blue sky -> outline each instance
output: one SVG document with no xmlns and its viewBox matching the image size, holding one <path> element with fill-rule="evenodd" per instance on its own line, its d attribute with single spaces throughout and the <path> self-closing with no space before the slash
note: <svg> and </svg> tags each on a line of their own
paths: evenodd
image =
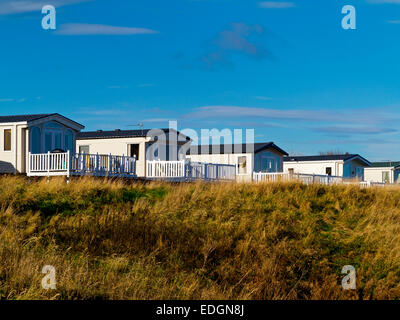
<svg viewBox="0 0 400 320">
<path fill-rule="evenodd" d="M 360 154 L 371 160 L 400 160 L 400 154 L 400 63 L 400 0 L 310 0 L 278 1 L 228 0 L 94 0 L 90 1 L 74 0 L 18 1 L 0 0 L 0 110 L 2 115 L 58 112 L 85 125 L 87 130 L 104 129 L 131 129 L 140 121 L 148 128 L 168 127 L 168 120 L 177 120 L 179 128 L 208 129 L 239 129 L 254 128 L 256 142 L 273 141 L 289 152 L 306 155 L 335 150 Z M 52 3 L 57 9 L 57 30 L 41 29 L 41 6 Z M 353 5 L 357 11 L 357 30 L 343 30 L 341 8 L 347 4 Z"/>
</svg>

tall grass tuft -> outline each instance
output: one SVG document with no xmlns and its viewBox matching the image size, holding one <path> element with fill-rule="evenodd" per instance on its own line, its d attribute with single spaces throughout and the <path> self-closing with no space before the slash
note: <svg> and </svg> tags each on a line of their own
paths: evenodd
<svg viewBox="0 0 400 320">
<path fill-rule="evenodd" d="M 22 177 L 4 177 L 0 178 L 0 299 L 288 299 L 400 299 L 400 188 L 363 189 L 353 186 L 340 186 L 304 185 L 297 183 L 252 184 L 204 183 L 182 184 L 152 183 L 148 184 L 90 178 L 74 179 L 68 185 L 61 179 L 31 181 Z M 357 272 L 357 290 L 343 290 L 341 286 L 341 270 L 344 265 L 353 265 Z M 45 290 L 40 286 L 44 275 L 40 272 L 45 264 L 56 268 L 56 290 Z"/>
</svg>

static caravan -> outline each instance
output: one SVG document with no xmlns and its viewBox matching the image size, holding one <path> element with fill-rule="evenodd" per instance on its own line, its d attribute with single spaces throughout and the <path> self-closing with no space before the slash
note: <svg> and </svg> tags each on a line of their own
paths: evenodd
<svg viewBox="0 0 400 320">
<path fill-rule="evenodd" d="M 283 167 L 283 172 L 288 173 L 310 174 L 317 175 L 325 175 L 341 177 L 347 179 L 357 179 L 363 181 L 364 179 L 364 169 L 372 164 L 369 161 L 357 154 L 346 154 L 342 155 L 331 155 L 309 156 L 293 156 L 284 158 Z"/>
<path fill-rule="evenodd" d="M 29 164 L 29 153 L 35 154 L 46 153 L 58 149 L 68 150 L 73 154 L 75 151 L 75 141 L 77 133 L 85 127 L 82 125 L 57 113 L 51 114 L 37 114 L 9 116 L 0 116 L 0 173 L 27 173 Z"/>
<path fill-rule="evenodd" d="M 235 165 L 236 169 L 236 176 L 238 181 L 252 181 L 253 172 L 282 172 L 283 168 L 283 157 L 287 155 L 287 153 L 272 142 L 265 143 L 220 145 L 204 145 L 192 146 L 187 154 L 187 159 L 188 159 L 194 162 L 199 162 L 216 164 Z"/>
<path fill-rule="evenodd" d="M 111 154 L 121 156 L 136 157 L 136 173 L 138 177 L 146 177 L 146 161 L 160 160 L 165 161 L 184 160 L 185 156 L 184 148 L 189 148 L 191 142 L 190 138 L 173 129 L 161 129 L 123 130 L 118 129 L 111 131 L 106 131 L 100 130 L 88 132 L 81 132 L 77 135 L 76 144 L 78 154 L 97 154 L 106 155 Z"/>
<path fill-rule="evenodd" d="M 372 182 L 392 184 L 400 184 L 400 161 L 395 162 L 372 162 L 371 167 L 365 168 L 364 174 L 365 176 L 365 181 Z"/>
</svg>

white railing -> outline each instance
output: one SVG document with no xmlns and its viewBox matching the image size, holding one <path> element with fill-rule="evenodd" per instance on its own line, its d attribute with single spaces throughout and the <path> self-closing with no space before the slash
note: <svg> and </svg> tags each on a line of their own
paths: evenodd
<svg viewBox="0 0 400 320">
<path fill-rule="evenodd" d="M 343 178 L 338 176 L 322 175 L 302 174 L 293 174 L 293 178 L 302 181 L 302 182 L 307 184 L 311 184 L 315 183 L 328 185 L 333 184 L 338 184 L 343 182 Z"/>
<path fill-rule="evenodd" d="M 294 174 L 286 173 L 266 173 L 258 172 L 260 173 L 253 172 L 253 181 L 258 182 L 270 182 L 293 181 L 300 181 L 305 184 L 321 184 L 330 185 L 335 184 L 354 185 L 358 185 L 365 188 L 374 187 L 384 187 L 390 185 L 384 183 L 360 181 L 353 181 L 337 176 L 320 175 L 304 174 L 292 173 Z"/>
<path fill-rule="evenodd" d="M 392 184 L 388 184 L 377 182 L 366 181 L 362 181 L 361 183 L 360 181 L 360 186 L 365 188 L 374 187 L 382 187 L 389 186 Z"/>
<path fill-rule="evenodd" d="M 33 154 L 29 153 L 28 175 L 70 175 L 70 155 L 69 151 L 66 153 L 55 153 L 37 154 Z"/>
<path fill-rule="evenodd" d="M 235 170 L 235 165 L 211 164 L 207 163 L 189 162 L 184 160 L 180 161 L 146 161 L 146 177 L 150 179 L 164 179 L 187 180 L 235 180 L 236 173 Z"/>
<path fill-rule="evenodd" d="M 77 154 L 72 157 L 72 171 L 76 174 L 83 174 L 81 175 L 90 174 L 104 176 L 136 176 L 136 158 L 134 157 L 118 156 L 114 155 L 84 154 Z"/>
<path fill-rule="evenodd" d="M 146 161 L 146 178 L 156 179 L 185 178 L 185 161 Z"/>
<path fill-rule="evenodd" d="M 253 175 L 253 180 L 256 182 L 270 182 L 289 181 L 293 181 L 298 180 L 306 184 L 311 184 L 315 183 L 324 184 L 334 184 L 343 183 L 343 177 L 324 175 L 300 174 L 296 173 L 290 174 L 292 173 L 266 173 L 260 172 L 258 173 L 254 172 Z"/>
<path fill-rule="evenodd" d="M 271 182 L 288 181 L 291 179 L 290 178 L 289 174 L 285 173 L 272 173 L 254 172 L 253 175 L 253 180 L 256 182 Z"/>
<path fill-rule="evenodd" d="M 28 168 L 28 176 L 47 176 L 64 175 L 68 176 L 73 175 L 84 175 L 107 176 L 132 177 L 136 177 L 136 161 L 135 157 L 130 157 L 110 155 L 88 154 L 77 154 L 71 156 L 69 150 L 65 153 L 57 153 L 35 154 L 29 153 Z"/>
<path fill-rule="evenodd" d="M 193 180 L 199 179 L 206 180 L 236 180 L 236 165 L 217 164 L 194 162 L 186 162 L 186 178 Z"/>
</svg>

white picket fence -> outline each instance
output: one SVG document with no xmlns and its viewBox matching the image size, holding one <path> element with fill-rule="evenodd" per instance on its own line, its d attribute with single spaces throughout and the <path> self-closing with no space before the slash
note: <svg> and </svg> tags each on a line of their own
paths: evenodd
<svg viewBox="0 0 400 320">
<path fill-rule="evenodd" d="M 97 176 L 127 177 L 136 177 L 136 158 L 134 157 L 118 156 L 114 155 L 84 154 L 75 154 L 72 158 L 71 168 L 75 175 L 85 175 L 89 174 Z"/>
<path fill-rule="evenodd" d="M 361 183 L 360 181 L 360 186 L 365 188 L 374 187 L 383 187 L 392 185 L 394 184 L 387 184 L 379 182 L 363 181 Z"/>
<path fill-rule="evenodd" d="M 336 176 L 320 175 L 289 173 L 264 173 L 260 172 L 258 173 L 254 172 L 253 175 L 253 181 L 258 182 L 271 182 L 294 181 L 301 181 L 301 182 L 309 185 L 314 183 L 327 185 L 338 184 L 343 184 L 352 185 L 356 184 L 360 186 L 365 188 L 377 186 L 378 187 L 383 187 L 387 185 L 383 183 L 369 182 L 361 181 L 363 182 L 353 181 L 348 181 L 342 177 Z"/>
<path fill-rule="evenodd" d="M 192 180 L 202 179 L 203 180 L 236 180 L 236 166 L 234 165 L 216 164 L 196 162 L 186 162 L 186 177 Z"/>
<path fill-rule="evenodd" d="M 258 172 L 254 172 L 253 175 L 253 181 L 258 182 L 276 182 L 287 181 L 291 180 L 289 175 L 285 173 L 268 173 Z"/>
<path fill-rule="evenodd" d="M 70 171 L 70 156 L 69 152 L 65 153 L 55 153 L 37 154 L 33 154 L 29 153 L 28 176 L 41 175 L 64 175 Z"/>
<path fill-rule="evenodd" d="M 79 154 L 71 155 L 69 151 L 65 153 L 55 153 L 35 154 L 29 153 L 28 168 L 27 176 L 55 176 L 88 175 L 99 176 L 122 177 L 136 177 L 136 161 L 135 157 L 130 157 L 110 155 L 88 154 Z"/>
<path fill-rule="evenodd" d="M 253 175 L 253 180 L 256 182 L 268 182 L 287 181 L 298 180 L 306 184 L 311 184 L 315 183 L 324 184 L 335 184 L 343 182 L 343 178 L 334 176 L 322 175 L 311 174 L 293 173 L 293 174 L 281 172 L 276 173 L 254 172 Z"/>
<path fill-rule="evenodd" d="M 254 172 L 253 175 L 253 181 L 258 182 L 268 182 L 289 181 L 293 181 L 297 180 L 302 182 L 306 184 L 311 184 L 316 183 L 329 185 L 334 184 L 343 183 L 343 177 L 324 175 L 301 174 L 293 173 L 294 174 L 286 173 L 274 173 Z"/>
<path fill-rule="evenodd" d="M 184 178 L 185 176 L 185 161 L 146 161 L 146 177 L 152 179 L 169 179 L 169 178 L 173 179 Z"/>
<path fill-rule="evenodd" d="M 211 181 L 222 180 L 235 180 L 236 176 L 236 169 L 234 165 L 213 164 L 207 163 L 191 162 L 183 160 L 181 161 L 146 161 L 146 178 L 153 179 L 178 180 L 184 181 L 199 180 L 207 180 Z"/>
</svg>

